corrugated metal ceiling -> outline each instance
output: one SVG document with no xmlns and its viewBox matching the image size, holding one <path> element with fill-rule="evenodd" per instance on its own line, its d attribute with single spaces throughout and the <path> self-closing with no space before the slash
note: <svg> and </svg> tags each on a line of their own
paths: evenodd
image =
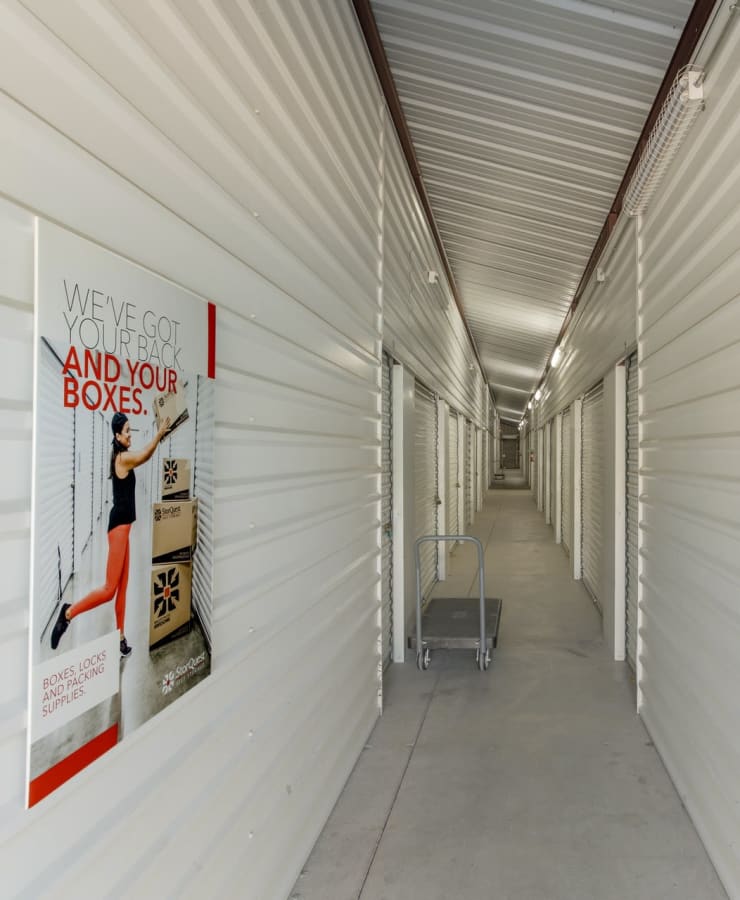
<svg viewBox="0 0 740 900">
<path fill-rule="evenodd" d="M 570 0 L 372 0 L 372 6 L 405 114 L 432 208 L 501 416 L 518 420 L 543 370 L 666 69 L 692 7 L 690 0 L 613 0 L 606 5 Z"/>
</svg>

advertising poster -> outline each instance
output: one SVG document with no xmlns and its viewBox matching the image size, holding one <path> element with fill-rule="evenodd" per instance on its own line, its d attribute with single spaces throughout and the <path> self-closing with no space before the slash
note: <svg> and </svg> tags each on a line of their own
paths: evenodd
<svg viewBox="0 0 740 900">
<path fill-rule="evenodd" d="M 28 763 L 28 806 L 34 805 L 208 676 L 211 668 L 215 327 L 215 306 L 190 292 L 49 222 L 38 220 L 36 235 L 35 283 L 36 293 Z"/>
</svg>

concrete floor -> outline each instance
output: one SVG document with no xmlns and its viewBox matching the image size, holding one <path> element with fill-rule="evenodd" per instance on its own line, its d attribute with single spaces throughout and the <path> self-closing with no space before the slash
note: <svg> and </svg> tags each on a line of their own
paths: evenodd
<svg viewBox="0 0 740 900">
<path fill-rule="evenodd" d="M 652 743 L 635 712 L 635 686 L 628 667 L 609 660 L 601 636 L 600 616 L 584 587 L 569 577 L 567 558 L 536 511 L 529 491 L 490 491 L 473 531 L 485 544 L 487 593 L 504 599 L 499 645 L 488 673 L 477 672 L 472 651 L 436 652 L 427 673 L 418 672 L 412 662 L 389 667 L 385 685 L 385 709 L 291 895 L 296 900 L 459 900 L 488 897 L 497 900 L 717 900 L 727 897 Z M 451 579 L 437 590 L 445 594 L 471 591 L 475 577 L 472 548 L 462 546 L 453 554 Z"/>
</svg>

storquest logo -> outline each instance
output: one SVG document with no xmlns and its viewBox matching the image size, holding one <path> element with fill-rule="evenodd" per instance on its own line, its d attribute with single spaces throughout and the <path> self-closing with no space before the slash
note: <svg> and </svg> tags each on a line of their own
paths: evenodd
<svg viewBox="0 0 740 900">
<path fill-rule="evenodd" d="M 167 673 L 163 678 L 161 684 L 161 689 L 163 694 L 169 694 L 184 681 L 192 677 L 202 671 L 206 665 L 206 654 L 205 651 L 196 657 L 192 657 L 184 663 Z"/>
<path fill-rule="evenodd" d="M 162 681 L 162 694 L 169 694 L 172 690 L 175 683 L 175 673 L 171 671 L 165 675 Z"/>
</svg>

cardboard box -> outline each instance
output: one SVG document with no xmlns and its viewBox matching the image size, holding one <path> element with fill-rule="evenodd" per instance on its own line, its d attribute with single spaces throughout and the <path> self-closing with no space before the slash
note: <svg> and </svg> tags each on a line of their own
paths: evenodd
<svg viewBox="0 0 740 900">
<path fill-rule="evenodd" d="M 153 410 L 158 430 L 161 426 L 163 421 L 169 416 L 170 426 L 166 433 L 168 435 L 189 418 L 186 390 L 179 377 L 176 382 L 174 391 L 156 396 L 153 403 Z"/>
<path fill-rule="evenodd" d="M 161 500 L 190 500 L 191 468 L 190 460 L 182 458 L 168 458 L 163 460 L 162 471 Z"/>
<path fill-rule="evenodd" d="M 189 500 L 166 501 L 156 502 L 152 505 L 153 513 L 152 542 L 152 562 L 156 564 L 175 562 L 187 562 L 191 560 L 197 541 L 197 520 L 198 504 L 197 499 Z"/>
<path fill-rule="evenodd" d="M 154 566 L 151 571 L 150 600 L 150 623 L 149 642 L 150 648 L 189 630 L 192 614 L 191 594 L 192 588 L 192 567 L 190 563 L 174 563 Z"/>
</svg>

